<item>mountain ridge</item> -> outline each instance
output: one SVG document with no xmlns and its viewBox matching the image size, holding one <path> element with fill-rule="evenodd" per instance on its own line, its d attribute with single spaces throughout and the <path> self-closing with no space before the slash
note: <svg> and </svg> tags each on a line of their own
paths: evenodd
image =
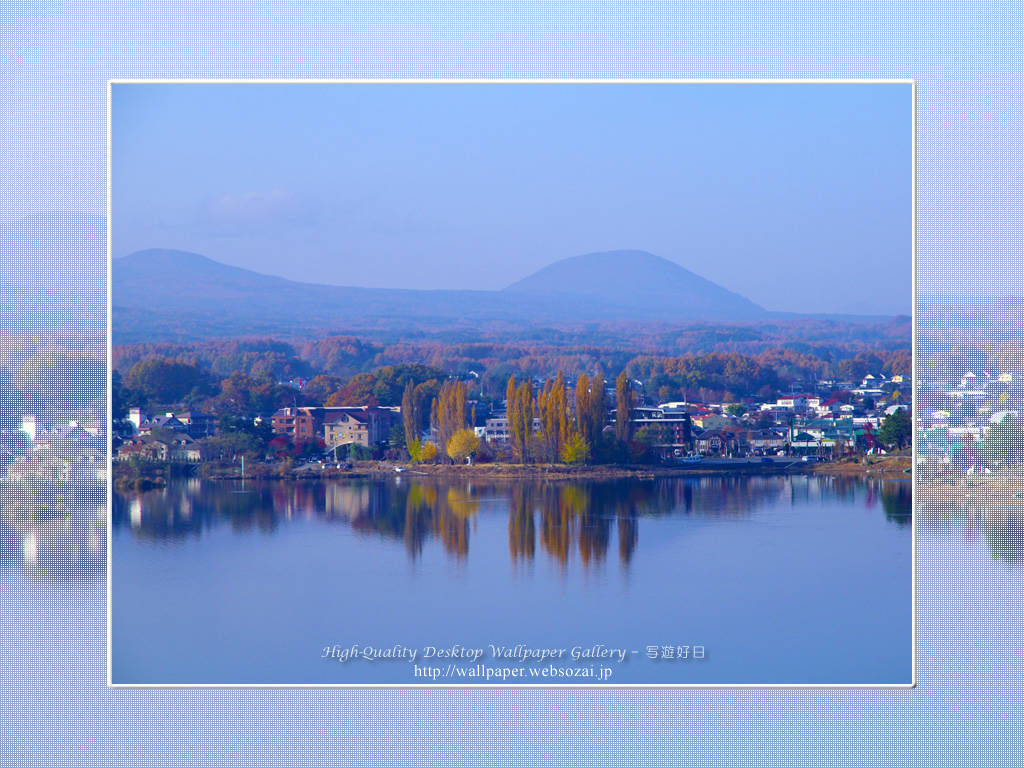
<svg viewBox="0 0 1024 768">
<path fill-rule="evenodd" d="M 352 287 L 299 282 L 221 263 L 202 254 L 154 247 L 112 260 L 112 323 L 116 343 L 164 338 L 205 338 L 247 334 L 306 333 L 331 327 L 350 330 L 403 332 L 407 329 L 470 332 L 485 325 L 519 333 L 543 327 L 580 328 L 592 325 L 636 324 L 674 325 L 697 322 L 769 321 L 776 315 L 668 260 L 642 251 L 610 251 L 563 259 L 501 290 L 426 290 Z"/>
</svg>

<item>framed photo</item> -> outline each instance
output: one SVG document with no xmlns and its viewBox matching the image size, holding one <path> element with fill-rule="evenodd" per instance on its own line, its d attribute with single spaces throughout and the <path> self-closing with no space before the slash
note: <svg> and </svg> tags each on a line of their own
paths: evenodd
<svg viewBox="0 0 1024 768">
<path fill-rule="evenodd" d="M 116 686 L 423 686 L 912 687 L 915 681 L 913 454 L 914 86 L 911 81 L 448 82 L 114 81 L 109 86 L 112 480 L 109 585 L 109 684 Z"/>
</svg>

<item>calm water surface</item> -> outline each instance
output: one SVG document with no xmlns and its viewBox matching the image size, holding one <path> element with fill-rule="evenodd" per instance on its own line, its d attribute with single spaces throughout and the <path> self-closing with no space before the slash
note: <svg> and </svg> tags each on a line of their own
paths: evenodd
<svg viewBox="0 0 1024 768">
<path fill-rule="evenodd" d="M 121 683 L 486 683 L 484 678 L 455 676 L 519 669 L 511 683 L 910 683 L 912 656 L 912 539 L 910 482 L 802 476 L 684 478 L 593 482 L 448 482 L 408 476 L 333 482 L 230 484 L 182 480 L 161 491 L 114 496 L 112 511 L 112 680 Z M 562 650 L 562 657 L 543 661 L 494 658 L 496 647 Z M 471 656 L 424 658 L 428 648 Z M 393 658 L 366 659 L 370 648 Z M 594 677 L 564 676 L 566 671 L 589 671 Z M 361 655 L 341 661 L 354 646 Z M 591 655 L 572 660 L 573 649 Z"/>
</svg>

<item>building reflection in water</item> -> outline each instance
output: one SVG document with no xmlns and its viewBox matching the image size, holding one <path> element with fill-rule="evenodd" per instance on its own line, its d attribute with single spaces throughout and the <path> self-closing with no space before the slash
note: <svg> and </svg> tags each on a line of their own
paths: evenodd
<svg viewBox="0 0 1024 768">
<path fill-rule="evenodd" d="M 21 571 L 29 580 L 46 583 L 77 583 L 104 580 L 106 571 L 107 522 L 106 490 L 102 484 L 86 482 L 23 481 L 16 483 L 4 482 L 0 491 L 3 515 L 0 521 L 0 559 L 4 572 Z"/>
<path fill-rule="evenodd" d="M 447 554 L 459 560 L 469 557 L 471 540 L 479 515 L 504 511 L 508 517 L 508 549 L 512 562 L 529 563 L 540 554 L 564 567 L 573 561 L 588 566 L 604 562 L 612 545 L 621 564 L 629 566 L 638 548 L 641 518 L 667 515 L 744 517 L 756 514 L 760 507 L 780 501 L 817 506 L 826 495 L 883 507 L 888 518 L 896 525 L 910 525 L 911 491 L 909 483 L 865 482 L 862 478 L 778 476 L 709 476 L 639 480 L 634 478 L 598 481 L 473 481 L 396 477 L 329 482 L 280 482 L 250 483 L 243 489 L 237 484 L 190 481 L 139 494 L 114 494 L 113 525 L 126 527 L 135 536 L 158 539 L 199 537 L 212 527 L 228 523 L 233 531 L 273 533 L 284 522 L 310 519 L 345 525 L 358 535 L 401 542 L 411 559 L 418 559 L 432 542 L 439 543 Z"/>
</svg>

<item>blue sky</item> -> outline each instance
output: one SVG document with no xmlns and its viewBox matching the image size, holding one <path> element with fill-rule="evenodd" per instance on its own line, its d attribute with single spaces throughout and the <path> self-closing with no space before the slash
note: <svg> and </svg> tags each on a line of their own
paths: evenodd
<svg viewBox="0 0 1024 768">
<path fill-rule="evenodd" d="M 192 250 L 222 262 L 302 281 L 377 287 L 499 289 L 561 258 L 614 249 L 642 249 L 667 258 L 774 311 L 910 313 L 912 285 L 912 94 L 907 84 L 485 84 L 319 84 L 313 85 L 115 84 L 112 104 L 113 256 L 153 247 Z"/>
</svg>

